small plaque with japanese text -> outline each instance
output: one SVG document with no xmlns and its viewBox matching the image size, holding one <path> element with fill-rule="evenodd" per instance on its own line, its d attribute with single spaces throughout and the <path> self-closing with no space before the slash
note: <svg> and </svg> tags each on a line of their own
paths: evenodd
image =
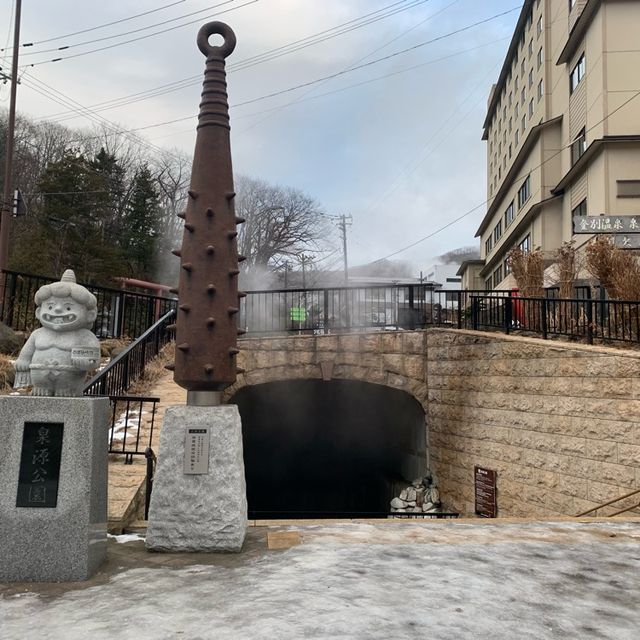
<svg viewBox="0 0 640 640">
<path fill-rule="evenodd" d="M 57 504 L 57 499 L 63 436 L 64 423 L 25 422 L 20 463 L 16 507 L 45 508 L 55 508 Z"/>
<path fill-rule="evenodd" d="M 185 438 L 184 461 L 184 468 L 183 473 L 192 475 L 203 474 L 207 474 L 209 467 L 209 443 L 210 437 L 209 428 L 187 428 Z"/>
<path fill-rule="evenodd" d="M 475 487 L 475 514 L 481 517 L 492 518 L 497 517 L 496 486 L 496 479 L 497 475 L 496 471 L 482 468 L 478 466 L 474 467 Z"/>
</svg>

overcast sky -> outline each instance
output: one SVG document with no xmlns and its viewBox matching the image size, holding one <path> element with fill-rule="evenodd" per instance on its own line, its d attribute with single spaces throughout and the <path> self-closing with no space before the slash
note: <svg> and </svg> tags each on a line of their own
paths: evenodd
<svg viewBox="0 0 640 640">
<path fill-rule="evenodd" d="M 20 66 L 26 65 L 18 96 L 18 110 L 31 117 L 56 116 L 66 109 L 32 89 L 40 81 L 86 107 L 191 78 L 191 83 L 177 90 L 99 113 L 111 122 L 133 129 L 177 119 L 186 119 L 139 132 L 156 146 L 192 153 L 204 60 L 194 41 L 200 25 L 210 19 L 224 20 L 235 30 L 238 42 L 235 52 L 227 59 L 234 171 L 301 189 L 318 200 L 327 214 L 353 216 L 348 238 L 350 264 L 358 264 L 385 257 L 434 232 L 478 205 L 476 212 L 393 258 L 411 261 L 415 274 L 433 264 L 437 255 L 461 246 L 477 244 L 474 234 L 485 211 L 485 149 L 481 128 L 491 83 L 497 78 L 522 0 L 215 0 L 59 1 L 23 0 L 21 42 L 35 45 L 21 48 Z M 233 71 L 233 65 L 302 39 L 297 51 Z M 12 0 L 0 2 L 0 46 L 11 45 L 10 22 Z M 110 26 L 46 42 L 42 41 L 152 11 L 146 15 Z M 339 76 L 271 97 L 265 96 L 339 73 Z M 85 116 L 76 115 L 64 123 L 81 128 L 91 124 Z M 320 33 L 335 36 L 312 45 L 305 39 Z M 8 85 L 0 87 L 0 104 L 8 105 Z M 454 35 L 450 33 L 500 14 L 505 14 Z M 119 43 L 167 29 L 171 31 L 125 44 Z M 87 44 L 81 43 L 145 28 L 134 33 Z M 44 50 L 67 45 L 77 45 L 58 52 Z M 78 55 L 102 47 L 111 47 L 102 51 Z M 144 27 L 174 20 L 151 29 Z M 7 71 L 9 60 L 0 63 Z M 361 69 L 346 71 L 369 62 Z"/>
</svg>

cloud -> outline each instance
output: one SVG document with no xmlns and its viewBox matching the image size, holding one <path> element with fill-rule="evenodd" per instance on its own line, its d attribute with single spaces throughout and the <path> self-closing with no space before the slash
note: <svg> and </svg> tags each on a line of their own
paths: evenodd
<svg viewBox="0 0 640 640">
<path fill-rule="evenodd" d="M 231 110 L 234 167 L 238 172 L 303 189 L 321 202 L 328 213 L 353 215 L 354 224 L 349 231 L 350 256 L 353 264 L 378 259 L 438 229 L 485 199 L 485 143 L 479 139 L 490 85 L 498 74 L 517 15 L 516 11 L 501 19 L 326 82 Z M 513 7 L 513 1 L 431 0 L 405 12 L 269 62 L 228 74 L 231 105 L 347 69 L 355 64 L 389 55 Z M 204 58 L 194 45 L 199 23 L 161 35 L 71 60 L 34 67 L 28 72 L 83 104 L 90 105 L 203 73 Z M 235 29 L 239 43 L 229 65 L 338 25 L 391 4 L 391 0 L 321 0 L 263 0 L 220 17 Z M 70 16 L 79 29 L 161 6 L 160 0 L 145 0 L 132 4 L 62 0 L 56 3 L 27 3 L 23 10 L 23 41 L 35 41 L 70 31 Z M 104 117 L 134 128 L 197 113 L 200 85 L 196 85 L 104 113 Z M 430 265 L 440 253 L 472 242 L 476 227 L 483 214 L 483 209 L 398 257 L 412 261 L 417 271 Z M 202 0 L 187 0 L 175 7 L 105 29 L 50 44 L 56 45 L 125 31 L 211 6 Z M 148 130 L 145 136 L 159 146 L 193 151 L 195 124 L 193 120 Z M 23 85 L 19 92 L 19 108 L 32 116 L 54 114 L 64 109 Z M 0 24 L 9 25 L 9 7 L 0 7 Z M 79 117 L 68 124 L 85 126 L 88 121 Z M 22 58 L 25 63 L 57 54 Z"/>
</svg>

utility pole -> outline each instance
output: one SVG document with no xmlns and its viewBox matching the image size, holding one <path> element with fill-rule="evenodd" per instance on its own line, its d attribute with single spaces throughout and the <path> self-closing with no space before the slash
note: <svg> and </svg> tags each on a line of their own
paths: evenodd
<svg viewBox="0 0 640 640">
<path fill-rule="evenodd" d="M 302 288 L 306 290 L 306 273 L 305 266 L 308 259 L 306 255 L 305 254 L 301 254 L 300 258 L 302 270 Z"/>
<path fill-rule="evenodd" d="M 338 225 L 340 229 L 342 234 L 343 248 L 343 263 L 345 284 L 348 284 L 348 267 L 347 244 L 347 225 L 352 225 L 352 215 L 347 216 L 343 213 L 339 218 L 340 221 Z"/>
<path fill-rule="evenodd" d="M 13 206 L 12 176 L 13 170 L 13 157 L 15 133 L 16 99 L 18 79 L 18 59 L 20 32 L 21 8 L 21 0 L 16 0 L 12 66 L 11 79 L 11 87 L 5 160 L 5 169 L 2 208 L 0 218 L 0 269 L 5 270 L 8 266 L 9 238 L 9 230 Z M 0 278 L 4 282 L 3 273 Z"/>
</svg>

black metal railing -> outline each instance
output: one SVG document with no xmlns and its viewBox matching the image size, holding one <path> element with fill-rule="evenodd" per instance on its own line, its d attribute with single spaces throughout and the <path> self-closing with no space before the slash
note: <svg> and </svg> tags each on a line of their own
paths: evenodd
<svg viewBox="0 0 640 640">
<path fill-rule="evenodd" d="M 308 333 L 328 333 L 338 331 L 376 328 L 383 329 L 415 329 L 434 324 L 458 324 L 458 311 L 460 307 L 460 291 L 438 291 L 423 285 L 398 285 L 393 286 L 341 287 L 260 291 L 250 291 L 242 302 L 238 326 L 252 334 L 293 332 Z"/>
<path fill-rule="evenodd" d="M 86 288 L 97 297 L 97 318 L 94 324 L 94 331 L 99 338 L 135 338 L 170 310 L 176 307 L 175 299 L 86 284 Z M 17 331 L 29 331 L 39 326 L 35 316 L 35 306 L 34 297 L 37 290 L 42 286 L 57 281 L 54 278 L 5 270 L 0 293 L 0 321 Z"/>
<path fill-rule="evenodd" d="M 434 289 L 428 285 L 398 284 L 392 286 L 298 289 L 259 291 L 249 291 L 241 304 L 239 327 L 252 336 L 279 334 L 321 334 L 368 330 L 408 330 L 435 327 L 514 332 L 546 338 L 557 337 L 592 343 L 596 340 L 640 343 L 640 301 L 608 300 L 601 289 L 595 298 L 590 287 L 575 288 L 575 297 L 570 299 L 558 298 L 558 290 L 548 289 L 543 297 L 523 297 L 512 291 L 453 291 Z"/>
<path fill-rule="evenodd" d="M 112 414 L 111 427 L 109 435 L 109 454 L 125 455 L 125 464 L 132 464 L 134 456 L 147 456 L 146 452 L 153 442 L 155 417 L 157 404 L 161 399 L 157 397 L 135 396 L 110 396 L 112 407 Z"/>
<path fill-rule="evenodd" d="M 125 393 L 133 383 L 143 375 L 146 366 L 152 359 L 156 357 L 162 348 L 173 339 L 173 334 L 167 329 L 175 315 L 175 309 L 166 313 L 106 366 L 87 382 L 84 389 L 84 395 L 100 395 L 117 396 Z"/>
</svg>

